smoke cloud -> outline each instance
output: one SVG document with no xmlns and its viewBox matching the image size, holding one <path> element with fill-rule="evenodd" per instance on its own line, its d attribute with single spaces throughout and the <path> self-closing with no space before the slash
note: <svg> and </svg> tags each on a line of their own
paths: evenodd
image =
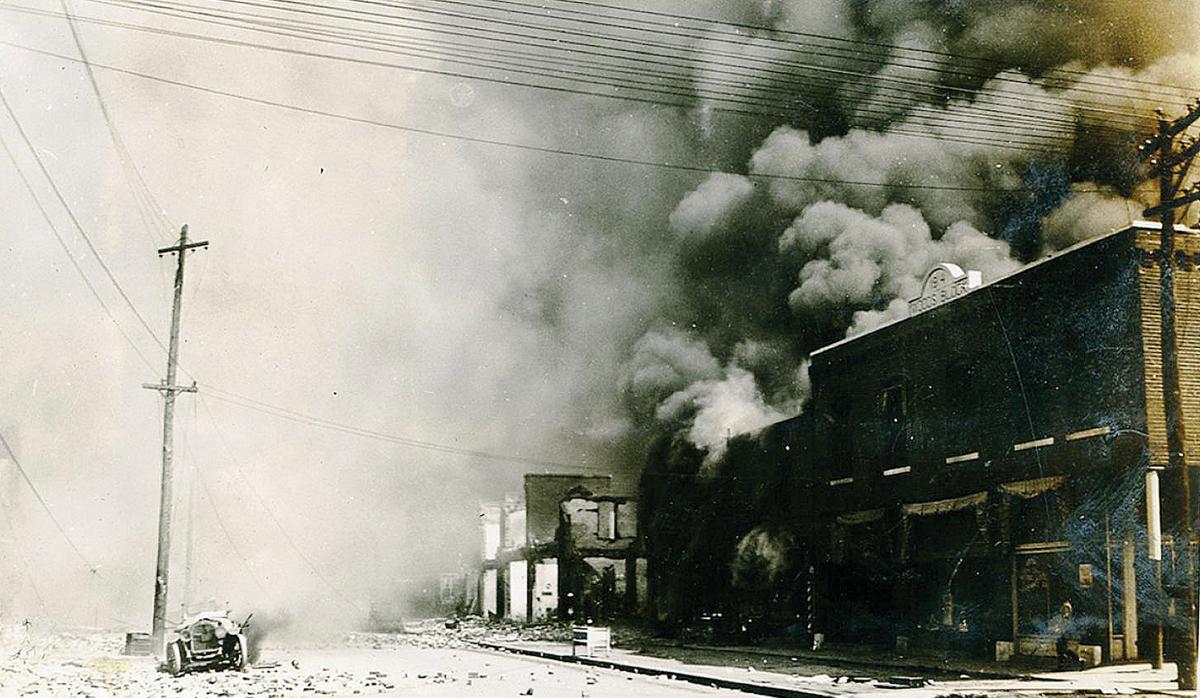
<svg viewBox="0 0 1200 698">
<path fill-rule="evenodd" d="M 1200 76 L 1195 34 L 1192 4 L 934 0 L 774 0 L 752 3 L 657 1 L 653 10 L 763 26 L 771 30 L 701 30 L 676 53 L 688 59 L 685 108 L 669 108 L 231 48 L 211 53 L 189 42 L 86 26 L 82 32 L 93 60 L 319 110 L 542 147 L 700 165 L 736 173 L 707 176 L 441 139 L 242 103 L 112 74 L 98 74 L 115 122 L 174 227 L 184 222 L 213 246 L 191 257 L 184 320 L 183 366 L 203 383 L 345 424 L 468 448 L 531 456 L 616 475 L 619 488 L 634 489 L 650 445 L 665 441 L 698 450 L 711 473 L 731 439 L 797 413 L 808 391 L 805 358 L 812 349 L 899 317 L 931 264 L 947 260 L 995 278 L 1043 255 L 1123 224 L 1148 202 L 1132 159 L 1134 112 L 1160 106 L 1153 88 L 1142 101 L 1094 94 L 1078 78 L 1194 85 Z M 331 625 L 359 622 L 372 602 L 394 600 L 412 579 L 475 564 L 478 500 L 499 500 L 537 466 L 420 450 L 264 414 L 203 390 L 180 400 L 179 468 L 203 473 L 192 516 L 194 596 L 249 609 L 324 615 Z M 152 585 L 162 403 L 140 383 L 157 380 L 163 356 L 123 306 L 73 232 L 67 240 L 151 365 L 145 366 L 83 288 L 11 168 L 0 168 L 9 213 L 3 424 L 20 428 L 19 456 L 99 575 L 90 574 L 8 468 L 0 472 L 0 492 L 16 533 L 0 532 L 0 554 L 36 562 L 0 607 L 45 623 L 147 626 Z M 169 268 L 152 253 L 177 232 L 142 223 L 102 119 L 79 66 L 6 48 L 3 88 L 110 267 L 160 336 L 169 324 Z M 74 48 L 61 22 L 15 15 L 0 39 L 70 53 Z M 778 106 L 760 117 L 729 113 L 710 87 L 732 69 L 745 93 Z M 746 556 L 764 558 L 769 539 L 758 533 L 744 541 Z M 999 112 L 1016 108 L 1037 119 L 1037 131 Z M 790 31 L 872 43 L 839 45 Z M 186 568 L 181 526 L 174 570 Z M 1037 137 L 1037 152 L 1005 147 Z M 28 153 L 19 152 L 22 171 L 37 173 Z"/>
</svg>

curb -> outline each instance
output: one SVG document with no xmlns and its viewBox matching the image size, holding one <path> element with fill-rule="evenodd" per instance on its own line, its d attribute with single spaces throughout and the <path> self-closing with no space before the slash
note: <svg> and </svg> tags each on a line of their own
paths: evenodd
<svg viewBox="0 0 1200 698">
<path fill-rule="evenodd" d="M 648 676 L 665 676 L 671 679 L 704 686 L 729 689 L 751 694 L 769 696 L 777 698 L 832 698 L 836 693 L 768 685 L 746 682 L 720 677 L 707 676 L 683 671 L 660 669 L 623 663 L 617 661 L 561 654 L 526 648 L 522 648 L 487 642 L 478 641 L 470 643 L 485 649 L 516 654 L 561 662 L 614 670 Z"/>
<path fill-rule="evenodd" d="M 675 647 L 692 650 L 724 652 L 776 657 L 792 657 L 835 666 L 855 666 L 915 671 L 942 674 L 965 674 L 973 678 L 1030 681 L 1036 677 L 1030 673 L 1016 673 L 988 670 L 968 670 L 948 665 L 909 663 L 886 659 L 876 659 L 817 654 L 805 652 L 775 652 L 746 648 L 683 644 L 656 644 L 647 646 L 668 648 Z M 1061 681 L 1061 679 L 1040 676 L 1035 680 Z"/>
</svg>

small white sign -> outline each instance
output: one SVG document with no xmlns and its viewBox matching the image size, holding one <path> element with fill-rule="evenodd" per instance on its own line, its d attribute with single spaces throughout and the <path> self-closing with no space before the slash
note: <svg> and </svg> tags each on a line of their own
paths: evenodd
<svg viewBox="0 0 1200 698">
<path fill-rule="evenodd" d="M 909 301 L 910 316 L 946 303 L 962 295 L 981 285 L 981 273 L 977 271 L 965 271 L 956 265 L 948 263 L 939 263 L 927 274 L 922 289 L 921 295 Z"/>
</svg>

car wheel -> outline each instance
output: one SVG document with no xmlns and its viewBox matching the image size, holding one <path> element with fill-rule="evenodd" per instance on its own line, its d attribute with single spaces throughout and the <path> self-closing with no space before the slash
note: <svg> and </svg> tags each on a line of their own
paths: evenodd
<svg viewBox="0 0 1200 698">
<path fill-rule="evenodd" d="M 183 659 L 183 649 L 180 642 L 173 642 L 167 645 L 166 658 L 166 666 L 167 672 L 173 676 L 179 676 L 184 672 Z"/>
<path fill-rule="evenodd" d="M 239 671 L 244 671 L 246 667 L 248 654 L 246 637 L 240 634 L 236 636 L 235 653 L 232 663 L 232 669 Z"/>
</svg>

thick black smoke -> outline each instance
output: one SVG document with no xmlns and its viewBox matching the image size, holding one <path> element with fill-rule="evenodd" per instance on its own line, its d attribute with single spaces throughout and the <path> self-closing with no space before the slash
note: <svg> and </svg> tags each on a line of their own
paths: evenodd
<svg viewBox="0 0 1200 698">
<path fill-rule="evenodd" d="M 764 2 L 750 21 L 774 28 L 751 41 L 714 32 L 703 48 L 779 62 L 750 78 L 763 95 L 790 89 L 811 106 L 775 120 L 760 139 L 763 125 L 712 135 L 740 154 L 745 174 L 712 174 L 680 199 L 667 218 L 673 241 L 675 301 L 632 347 L 624 384 L 634 419 L 653 433 L 681 433 L 712 462 L 719 460 L 729 439 L 795 413 L 807 393 L 805 355 L 817 347 L 905 315 L 924 273 L 936 262 L 953 262 L 994 279 L 1055 250 L 1124 224 L 1145 206 L 1132 154 L 1159 96 L 1174 103 L 1183 98 L 1175 91 L 1147 88 L 1144 100 L 1127 97 L 1132 80 L 1191 85 L 1200 71 L 1180 33 L 1195 18 L 1179 3 L 1154 12 L 1132 2 L 826 0 L 819 2 Z M 717 68 L 697 65 L 698 85 Z M 814 37 L 815 33 L 850 40 L 848 45 Z M 701 102 L 700 114 L 720 106 Z"/>
</svg>

